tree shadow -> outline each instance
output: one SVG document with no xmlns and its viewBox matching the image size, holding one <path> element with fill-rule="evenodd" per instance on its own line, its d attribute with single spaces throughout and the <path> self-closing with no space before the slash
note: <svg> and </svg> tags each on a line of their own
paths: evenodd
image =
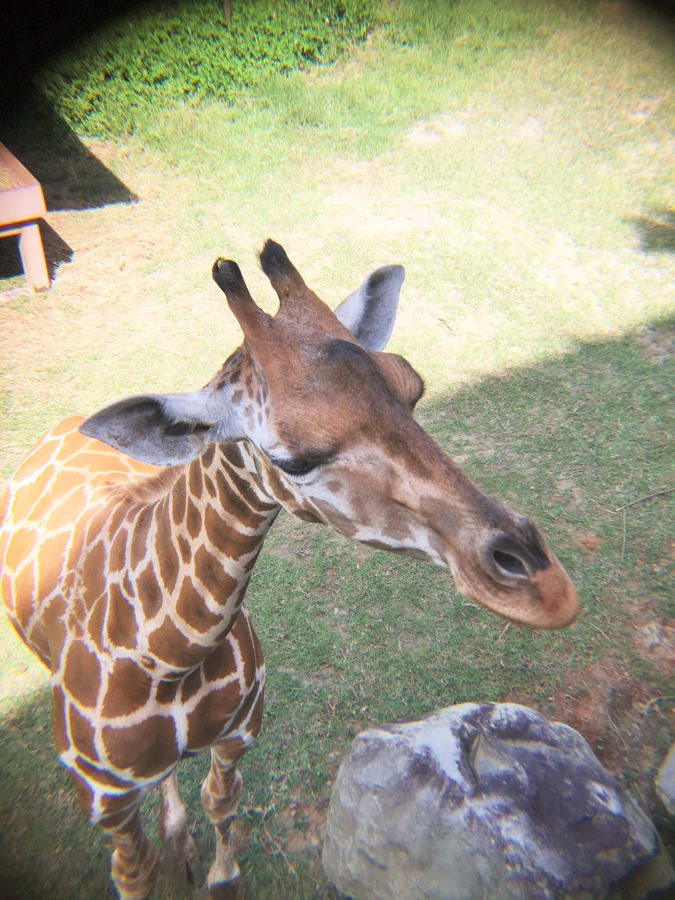
<svg viewBox="0 0 675 900">
<path fill-rule="evenodd" d="M 10 9 L 3 9 L 3 19 L 0 31 L 0 105 L 9 104 L 22 95 L 33 73 L 47 61 L 84 36 L 104 26 L 106 21 L 132 7 L 141 5 L 142 0 L 97 0 L 96 4 L 87 0 L 63 0 L 56 12 L 50 0 L 24 0 L 20 3 L 4 4 Z"/>
<path fill-rule="evenodd" d="M 116 203 L 133 203 L 137 198 L 83 143 L 37 89 L 30 89 L 15 98 L 8 118 L 3 124 L 1 140 L 41 184 L 48 211 L 89 209 Z"/>
<path fill-rule="evenodd" d="M 669 485 L 667 367 L 672 366 L 675 322 L 664 318 L 618 338 L 584 343 L 560 356 L 500 375 L 488 376 L 425 405 L 418 414 L 422 424 L 486 489 L 522 510 L 534 513 L 579 588 L 583 609 L 578 625 L 562 635 L 565 658 L 555 662 L 564 675 L 562 689 L 551 673 L 545 645 L 534 658 L 529 682 L 521 683 L 505 671 L 496 646 L 493 679 L 501 699 L 523 702 L 581 730 L 602 762 L 633 789 L 673 852 L 674 830 L 653 792 L 653 777 L 669 746 L 669 703 L 654 706 L 654 699 L 669 700 L 668 674 L 659 654 L 668 650 L 655 642 L 641 654 L 642 630 L 667 616 L 669 539 L 665 497 L 651 492 Z M 30 697 L 0 724 L 0 877 L 4 897 L 14 900 L 112 898 L 107 841 L 99 831 L 88 826 L 78 808 L 68 776 L 57 762 L 51 738 L 49 689 L 45 686 Z M 264 724 L 254 765 L 247 763 L 244 783 L 269 780 L 263 766 L 273 744 L 290 748 L 288 769 L 300 766 L 292 748 L 299 745 L 289 698 L 274 690 L 274 715 Z M 190 821 L 203 822 L 197 780 L 186 797 Z M 597 675 L 614 664 L 617 679 L 602 685 Z M 358 644 L 359 635 L 353 630 L 354 653 L 373 653 Z M 346 677 L 336 657 L 334 678 Z M 317 896 L 330 896 L 328 887 L 315 886 Z M 378 690 L 391 694 L 391 686 L 384 680 Z M 415 715 L 415 709 L 401 708 L 401 717 Z M 238 855 L 241 864 L 248 858 L 245 846 Z M 320 661 L 316 677 L 326 677 Z"/>
<path fill-rule="evenodd" d="M 667 209 L 660 209 L 655 211 L 653 216 L 641 216 L 629 218 L 628 221 L 635 226 L 639 233 L 643 252 L 662 252 L 675 253 L 675 210 Z"/>
</svg>

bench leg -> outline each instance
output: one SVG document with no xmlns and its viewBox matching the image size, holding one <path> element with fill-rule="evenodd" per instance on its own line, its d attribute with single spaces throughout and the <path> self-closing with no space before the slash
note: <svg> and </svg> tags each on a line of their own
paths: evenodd
<svg viewBox="0 0 675 900">
<path fill-rule="evenodd" d="M 25 274 L 32 289 L 37 291 L 49 287 L 49 279 L 38 223 L 32 223 L 21 228 L 19 236 L 19 250 Z"/>
</svg>

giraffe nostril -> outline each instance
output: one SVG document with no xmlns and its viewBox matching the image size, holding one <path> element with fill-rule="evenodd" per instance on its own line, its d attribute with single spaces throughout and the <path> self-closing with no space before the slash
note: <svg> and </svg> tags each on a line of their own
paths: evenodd
<svg viewBox="0 0 675 900">
<path fill-rule="evenodd" d="M 542 567 L 538 562 L 535 556 L 521 540 L 502 532 L 493 537 L 488 542 L 483 553 L 483 558 L 489 572 L 499 579 L 505 579 L 509 580 L 530 578 Z"/>
<path fill-rule="evenodd" d="M 520 558 L 510 553 L 504 552 L 500 550 L 493 550 L 492 555 L 493 560 L 497 567 L 507 575 L 518 577 L 527 577 L 528 573 L 524 563 Z"/>
</svg>

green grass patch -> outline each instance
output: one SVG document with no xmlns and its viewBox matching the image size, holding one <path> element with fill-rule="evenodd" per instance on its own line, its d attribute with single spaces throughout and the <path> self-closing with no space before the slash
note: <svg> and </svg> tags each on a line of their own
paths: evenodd
<svg viewBox="0 0 675 900">
<path fill-rule="evenodd" d="M 541 4 L 474 2 L 375 3 L 371 0 L 286 0 L 272 4 L 265 0 L 251 0 L 237 5 L 229 27 L 217 0 L 156 0 L 120 16 L 52 61 L 34 79 L 38 89 L 70 125 L 85 135 L 115 137 L 147 129 L 177 103 L 199 109 L 205 101 L 261 105 L 274 110 L 278 123 L 300 128 L 323 127 L 339 119 L 343 127 L 350 119 L 355 133 L 345 135 L 346 142 L 362 147 L 365 131 L 380 132 L 404 116 L 419 115 L 441 91 L 452 90 L 459 98 L 481 80 L 492 78 L 494 67 L 517 56 L 524 49 L 543 45 L 555 24 L 568 22 L 575 5 L 552 9 Z M 365 78 L 356 92 L 343 82 L 329 90 L 304 89 L 299 73 L 320 75 L 369 37 L 397 59 L 387 70 L 386 84 L 381 78 Z"/>
<path fill-rule="evenodd" d="M 331 64 L 355 42 L 364 40 L 376 17 L 376 5 L 368 0 L 282 0 L 273 4 L 263 0 L 235 4 L 235 14 L 230 25 L 226 24 L 221 4 L 212 0 L 159 0 L 125 14 L 60 58 L 38 78 L 46 96 L 72 125 L 90 134 L 114 136 L 137 130 L 158 107 L 167 107 L 180 100 L 196 105 L 207 99 L 234 101 L 243 90 L 251 90 L 276 73 L 284 73 L 318 63 Z"/>
</svg>

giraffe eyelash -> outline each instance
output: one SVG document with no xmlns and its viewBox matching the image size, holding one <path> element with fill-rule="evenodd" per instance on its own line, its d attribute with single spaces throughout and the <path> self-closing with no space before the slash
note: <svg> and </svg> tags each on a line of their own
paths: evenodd
<svg viewBox="0 0 675 900">
<path fill-rule="evenodd" d="M 323 450 L 315 448 L 309 448 L 301 455 L 286 457 L 281 457 L 268 454 L 271 463 L 299 483 L 311 474 L 316 469 L 331 462 L 335 456 L 335 449 Z"/>
<path fill-rule="evenodd" d="M 271 463 L 288 475 L 295 478 L 301 478 L 308 475 L 320 465 L 321 461 L 314 458 L 301 458 L 281 459 L 270 457 Z"/>
</svg>

